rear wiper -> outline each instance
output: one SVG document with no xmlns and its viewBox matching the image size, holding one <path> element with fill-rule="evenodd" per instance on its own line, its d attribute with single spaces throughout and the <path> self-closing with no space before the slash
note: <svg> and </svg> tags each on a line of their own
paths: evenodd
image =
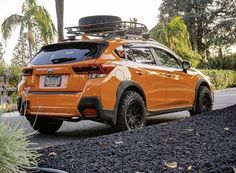
<svg viewBox="0 0 236 173">
<path fill-rule="evenodd" d="M 56 64 L 70 61 L 76 60 L 76 58 L 70 58 L 64 57 L 66 58 L 59 58 L 50 60 L 52 61 L 52 63 Z"/>
</svg>

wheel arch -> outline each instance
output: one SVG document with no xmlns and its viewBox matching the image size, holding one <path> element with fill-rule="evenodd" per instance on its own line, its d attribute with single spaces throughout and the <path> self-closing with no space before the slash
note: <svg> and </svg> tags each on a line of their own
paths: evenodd
<svg viewBox="0 0 236 173">
<path fill-rule="evenodd" d="M 117 93 L 117 102 L 121 101 L 120 100 L 121 95 L 126 91 L 130 90 L 131 91 L 135 91 L 139 93 L 143 99 L 146 107 L 146 97 L 144 92 L 141 86 L 137 83 L 133 81 L 125 81 L 121 83 L 118 88 Z"/>
<path fill-rule="evenodd" d="M 141 86 L 137 83 L 133 81 L 125 81 L 121 83 L 118 88 L 116 94 L 116 102 L 114 110 L 114 115 L 112 119 L 114 125 L 116 124 L 117 116 L 118 107 L 119 105 L 122 94 L 126 91 L 135 91 L 139 93 L 143 99 L 145 104 L 145 108 L 146 106 L 146 97 L 144 91 Z"/>
<path fill-rule="evenodd" d="M 200 79 L 197 83 L 195 90 L 195 95 L 193 107 L 195 107 L 196 102 L 198 95 L 199 90 L 201 86 L 205 86 L 206 87 L 211 91 L 211 88 L 208 82 L 206 82 L 208 81 L 204 79 Z"/>
</svg>

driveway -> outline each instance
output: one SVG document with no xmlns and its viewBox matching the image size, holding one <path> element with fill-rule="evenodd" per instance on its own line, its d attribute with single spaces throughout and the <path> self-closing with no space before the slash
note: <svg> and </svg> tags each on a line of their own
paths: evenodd
<svg viewBox="0 0 236 173">
<path fill-rule="evenodd" d="M 80 139 L 104 135 L 112 133 L 110 126 L 95 122 L 89 121 L 83 121 L 75 123 L 68 122 L 64 122 L 62 126 L 59 131 L 55 134 L 51 135 L 43 135 L 33 131 L 29 124 L 24 117 L 19 116 L 17 112 L 9 113 L 4 115 L 4 120 L 12 126 L 17 128 L 21 128 L 25 129 L 25 131 L 29 133 L 33 133 L 31 140 L 34 143 L 38 143 L 39 147 L 43 147 L 70 142 Z M 231 89 L 221 90 L 215 91 L 215 97 L 214 110 L 224 108 L 236 104 L 236 88 L 229 88 Z M 148 123 L 149 125 L 153 124 L 166 122 L 172 120 L 189 117 L 189 113 L 186 111 L 175 113 L 169 114 L 156 116 L 148 119 Z"/>
</svg>

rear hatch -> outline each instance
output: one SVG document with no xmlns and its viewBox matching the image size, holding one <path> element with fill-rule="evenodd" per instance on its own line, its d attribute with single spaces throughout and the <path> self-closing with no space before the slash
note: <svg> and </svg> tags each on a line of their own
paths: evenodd
<svg viewBox="0 0 236 173">
<path fill-rule="evenodd" d="M 85 69 L 90 70 L 93 66 L 99 56 L 103 53 L 107 46 L 107 42 L 86 42 L 82 41 L 80 42 L 68 42 L 49 45 L 42 48 L 39 52 L 31 61 L 29 66 L 23 69 L 23 74 L 27 79 L 27 86 L 30 87 L 30 91 L 82 91 L 88 79 L 88 73 L 81 73 L 81 68 L 83 72 Z M 80 70 L 78 74 L 78 69 Z"/>
</svg>

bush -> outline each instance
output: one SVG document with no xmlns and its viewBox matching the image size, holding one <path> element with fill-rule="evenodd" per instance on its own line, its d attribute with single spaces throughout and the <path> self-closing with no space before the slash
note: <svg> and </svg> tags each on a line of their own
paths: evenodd
<svg viewBox="0 0 236 173">
<path fill-rule="evenodd" d="M 23 130 L 21 129 L 11 128 L 3 122 L 2 113 L 3 115 L 3 110 L 5 109 L 6 105 L 1 104 L 0 107 L 0 168 L 1 172 L 6 173 L 23 173 L 24 168 L 34 166 L 36 166 L 37 162 L 38 155 L 36 149 L 32 148 L 30 148 L 30 143 L 28 140 L 29 135 L 25 134 Z"/>
<path fill-rule="evenodd" d="M 201 61 L 202 59 L 201 55 L 194 51 L 190 50 L 181 50 L 175 49 L 175 52 L 182 58 L 186 60 L 190 61 L 193 67 L 197 67 Z"/>
<path fill-rule="evenodd" d="M 198 67 L 199 68 L 200 68 L 218 69 L 219 71 L 219 69 L 226 70 L 236 70 L 236 53 L 234 54 L 228 55 L 223 57 L 217 56 L 219 57 L 212 57 L 210 58 L 206 61 L 201 63 Z"/>
<path fill-rule="evenodd" d="M 201 72 L 207 76 L 209 76 L 211 81 L 216 89 L 223 89 L 231 87 L 236 87 L 236 71 L 230 70 L 216 70 L 202 69 Z"/>
</svg>

